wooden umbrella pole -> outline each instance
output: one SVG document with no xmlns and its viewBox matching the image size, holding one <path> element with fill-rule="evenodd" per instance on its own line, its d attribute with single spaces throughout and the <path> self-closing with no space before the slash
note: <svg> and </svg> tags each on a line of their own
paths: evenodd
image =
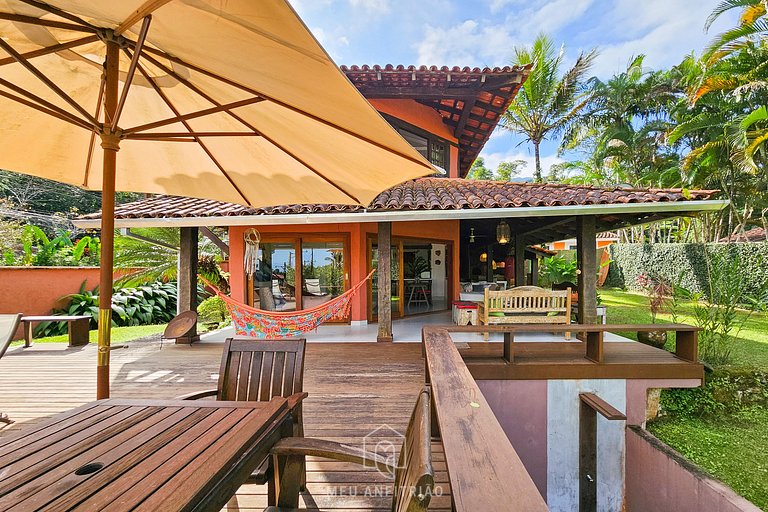
<svg viewBox="0 0 768 512">
<path fill-rule="evenodd" d="M 110 355 L 113 275 L 114 253 L 114 220 L 116 161 L 120 137 L 111 130 L 111 121 L 116 114 L 118 101 L 119 63 L 119 44 L 108 37 L 106 44 L 104 101 L 105 120 L 101 134 L 103 153 L 103 162 L 100 271 L 98 339 L 97 386 L 97 399 L 110 398 Z"/>
</svg>

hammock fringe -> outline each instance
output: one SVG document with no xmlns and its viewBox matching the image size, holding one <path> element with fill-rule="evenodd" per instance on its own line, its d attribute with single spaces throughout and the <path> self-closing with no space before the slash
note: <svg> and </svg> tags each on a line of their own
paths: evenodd
<svg viewBox="0 0 768 512">
<path fill-rule="evenodd" d="M 323 323 L 335 319 L 341 319 L 348 316 L 351 305 L 351 300 L 360 288 L 369 280 L 375 271 L 371 271 L 367 277 L 339 296 L 313 308 L 292 312 L 280 312 L 261 310 L 235 300 L 221 292 L 219 289 L 203 278 L 203 282 L 209 287 L 223 300 L 232 320 L 237 335 L 261 338 L 283 338 L 296 336 L 302 333 L 313 331 Z"/>
</svg>

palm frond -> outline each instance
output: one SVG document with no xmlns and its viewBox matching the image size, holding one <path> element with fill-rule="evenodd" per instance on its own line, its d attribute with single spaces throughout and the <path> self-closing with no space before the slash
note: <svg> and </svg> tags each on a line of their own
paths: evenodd
<svg viewBox="0 0 768 512">
<path fill-rule="evenodd" d="M 718 4 L 708 17 L 705 23 L 704 30 L 708 31 L 712 25 L 721 15 L 730 10 L 739 8 L 750 7 L 759 4 L 762 0 L 725 0 Z"/>
</svg>

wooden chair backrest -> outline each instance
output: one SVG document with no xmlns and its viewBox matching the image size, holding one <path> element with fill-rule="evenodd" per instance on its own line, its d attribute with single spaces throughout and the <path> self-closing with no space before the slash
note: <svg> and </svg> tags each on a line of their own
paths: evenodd
<svg viewBox="0 0 768 512">
<path fill-rule="evenodd" d="M 0 317 L 0 358 L 4 355 L 13 338 L 13 336 L 19 325 L 22 314 L 2 314 Z"/>
<path fill-rule="evenodd" d="M 395 474 L 394 496 L 392 512 L 423 512 L 427 510 L 434 486 L 434 471 L 432 466 L 431 445 L 431 392 L 428 386 L 420 393 L 412 414 L 403 442 Z"/>
<path fill-rule="evenodd" d="M 487 311 L 511 311 L 523 313 L 539 313 L 562 312 L 570 315 L 570 289 L 559 291 L 530 286 L 522 286 L 507 290 L 497 291 L 485 290 L 484 305 Z"/>
<path fill-rule="evenodd" d="M 267 340 L 243 338 L 228 338 L 225 343 L 219 375 L 217 399 L 237 401 L 267 401 L 277 396 L 287 397 L 303 390 L 304 355 L 306 339 Z"/>
</svg>

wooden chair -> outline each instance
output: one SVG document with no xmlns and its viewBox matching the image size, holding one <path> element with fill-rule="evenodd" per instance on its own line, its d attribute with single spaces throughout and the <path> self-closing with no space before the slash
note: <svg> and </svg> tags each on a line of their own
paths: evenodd
<svg viewBox="0 0 768 512">
<path fill-rule="evenodd" d="M 23 314 L 2 314 L 0 317 L 0 359 L 4 355 L 8 348 L 19 325 L 22 315 Z M 14 422 L 4 413 L 0 412 L 0 423 L 4 423 L 9 424 Z"/>
<path fill-rule="evenodd" d="M 303 437 L 302 402 L 308 395 L 303 389 L 304 356 L 306 339 L 291 339 L 275 340 L 243 338 L 228 338 L 225 342 L 221 363 L 217 388 L 183 395 L 179 399 L 192 400 L 215 397 L 216 400 L 231 401 L 268 401 L 275 397 L 286 397 L 293 416 L 294 436 Z M 249 478 L 246 482 L 263 485 L 272 481 L 268 456 L 257 470 Z M 270 482 L 270 495 L 274 491 Z"/>
<path fill-rule="evenodd" d="M 396 512 L 423 512 L 427 510 L 434 486 L 434 471 L 432 466 L 431 445 L 431 389 L 427 386 L 419 395 L 408 425 L 401 449 L 397 466 L 393 467 L 390 460 L 378 454 L 368 452 L 352 446 L 325 440 L 308 438 L 286 438 L 279 441 L 272 449 L 278 493 L 276 506 L 269 506 L 264 512 L 282 512 L 306 510 L 297 508 L 301 475 L 304 469 L 304 457 L 308 455 L 346 462 L 352 462 L 369 467 L 375 467 L 382 471 L 394 476 L 394 486 L 392 510 Z"/>
</svg>

